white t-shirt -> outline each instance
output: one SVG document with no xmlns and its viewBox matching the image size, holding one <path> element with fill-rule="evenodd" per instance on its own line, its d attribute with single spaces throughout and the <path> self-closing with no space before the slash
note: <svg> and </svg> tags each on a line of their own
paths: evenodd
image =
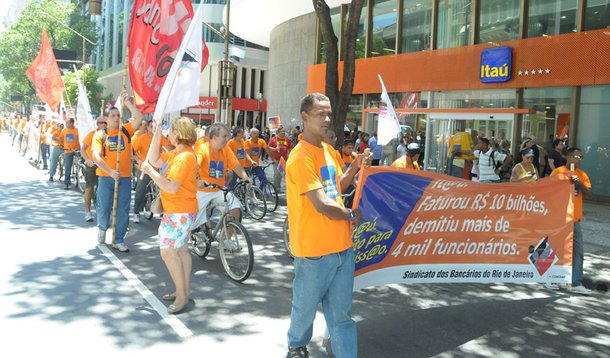
<svg viewBox="0 0 610 358">
<path fill-rule="evenodd" d="M 490 147 L 487 152 L 483 153 L 479 150 L 475 150 L 474 155 L 478 159 L 479 175 L 479 181 L 496 181 L 501 179 L 495 172 L 494 161 L 497 165 L 501 165 L 508 155 L 496 151 L 495 153 Z M 491 156 L 493 151 L 493 158 L 493 162 Z"/>
</svg>

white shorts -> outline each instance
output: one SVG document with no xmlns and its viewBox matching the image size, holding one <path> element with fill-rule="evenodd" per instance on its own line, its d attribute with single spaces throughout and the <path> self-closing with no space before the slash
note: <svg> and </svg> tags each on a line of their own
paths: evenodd
<svg viewBox="0 0 610 358">
<path fill-rule="evenodd" d="M 221 189 L 213 192 L 208 192 L 197 190 L 197 197 L 199 205 L 199 210 L 197 214 L 196 218 L 193 224 L 192 229 L 194 229 L 204 224 L 208 220 L 207 215 L 207 208 L 210 206 L 214 207 L 217 206 L 224 206 L 224 193 Z M 227 193 L 227 200 L 229 204 L 229 210 L 236 209 L 241 209 L 241 204 L 239 199 L 234 196 L 232 192 Z"/>
</svg>

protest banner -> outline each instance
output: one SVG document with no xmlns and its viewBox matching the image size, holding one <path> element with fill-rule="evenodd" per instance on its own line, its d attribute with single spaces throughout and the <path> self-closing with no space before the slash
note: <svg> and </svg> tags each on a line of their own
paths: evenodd
<svg viewBox="0 0 610 358">
<path fill-rule="evenodd" d="M 267 121 L 267 125 L 270 131 L 272 132 L 276 132 L 277 130 L 281 125 L 281 121 L 279 116 L 275 116 L 273 117 L 268 117 Z"/>
<path fill-rule="evenodd" d="M 533 183 L 482 184 L 434 173 L 386 167 L 366 167 L 361 171 L 355 200 L 364 217 L 353 230 L 356 270 L 355 289 L 394 283 L 522 282 L 544 282 L 571 283 L 573 219 L 572 187 L 568 179 L 555 177 L 546 178 Z"/>
</svg>

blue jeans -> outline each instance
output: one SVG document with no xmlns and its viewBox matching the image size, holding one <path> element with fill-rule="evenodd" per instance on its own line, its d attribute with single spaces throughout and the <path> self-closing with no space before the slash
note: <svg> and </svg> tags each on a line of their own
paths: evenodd
<svg viewBox="0 0 610 358">
<path fill-rule="evenodd" d="M 134 213 L 139 213 L 143 211 L 145 203 L 145 199 L 146 189 L 151 179 L 148 174 L 144 174 L 141 180 L 139 180 L 138 180 L 134 196 Z M 141 170 L 136 170 L 136 174 L 139 179 L 141 174 Z"/>
<path fill-rule="evenodd" d="M 41 155 L 43 164 L 43 168 L 48 168 L 48 160 L 50 148 L 49 144 L 41 143 L 41 148 L 40 146 L 41 151 Z"/>
<path fill-rule="evenodd" d="M 70 184 L 72 168 L 73 163 L 74 153 L 64 153 L 64 184 L 67 186 L 71 185 Z"/>
<path fill-rule="evenodd" d="M 52 179 L 55 174 L 59 160 L 60 155 L 64 152 L 62 148 L 57 148 L 53 147 L 51 148 L 50 165 L 50 170 L 49 174 Z"/>
<path fill-rule="evenodd" d="M 353 285 L 354 281 L 354 252 L 352 248 L 342 252 L 313 258 L 305 258 L 295 257 L 294 262 L 295 277 L 293 283 L 293 295 L 290 327 L 288 333 L 288 347 L 299 347 L 306 346 L 312 338 L 313 324 L 318 304 L 322 302 L 323 311 L 332 342 L 332 349 L 337 358 L 352 357 L 357 357 L 357 335 L 356 324 L 353 320 L 351 314 Z"/>
<path fill-rule="evenodd" d="M 97 221 L 99 230 L 106 231 L 112 223 L 111 220 L 112 208 L 114 197 L 114 191 L 115 181 L 110 177 L 100 176 L 98 180 L 97 195 L 97 206 L 96 210 L 97 214 Z M 124 239 L 126 234 L 129 220 L 129 216 L 131 197 L 131 177 L 119 179 L 115 235 L 115 243 L 124 243 Z"/>
<path fill-rule="evenodd" d="M 582 281 L 584 273 L 583 267 L 584 263 L 584 244 L 582 231 L 580 222 L 574 222 L 573 247 L 573 258 L 572 265 L 573 269 L 572 274 L 572 287 L 582 285 Z"/>
</svg>

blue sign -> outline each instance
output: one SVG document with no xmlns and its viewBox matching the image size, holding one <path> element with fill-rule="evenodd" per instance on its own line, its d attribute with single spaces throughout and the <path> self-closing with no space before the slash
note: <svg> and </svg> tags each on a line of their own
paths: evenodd
<svg viewBox="0 0 610 358">
<path fill-rule="evenodd" d="M 496 83 L 507 82 L 511 79 L 512 67 L 512 48 L 505 46 L 503 47 L 496 47 L 484 49 L 481 53 L 480 70 L 480 81 L 483 83 Z"/>
</svg>

